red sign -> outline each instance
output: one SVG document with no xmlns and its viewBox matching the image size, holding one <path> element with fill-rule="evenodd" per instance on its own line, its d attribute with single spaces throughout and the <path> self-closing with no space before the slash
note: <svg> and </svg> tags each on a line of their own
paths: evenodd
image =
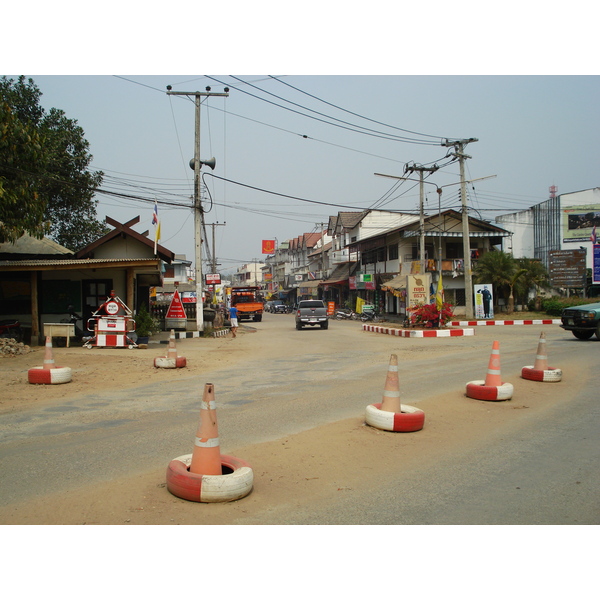
<svg viewBox="0 0 600 600">
<path fill-rule="evenodd" d="M 262 253 L 265 254 L 271 254 L 275 252 L 275 240 L 262 240 Z"/>
<path fill-rule="evenodd" d="M 218 274 L 206 274 L 205 277 L 207 286 L 208 285 L 218 285 L 221 283 L 221 279 L 220 274 L 216 273 Z"/>
<path fill-rule="evenodd" d="M 173 297 L 166 315 L 166 319 L 186 319 L 186 314 L 178 290 L 175 290 Z"/>
</svg>

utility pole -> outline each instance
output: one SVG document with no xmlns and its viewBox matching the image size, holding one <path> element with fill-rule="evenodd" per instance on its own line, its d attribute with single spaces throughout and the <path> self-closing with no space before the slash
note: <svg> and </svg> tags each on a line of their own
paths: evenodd
<svg viewBox="0 0 600 600">
<path fill-rule="evenodd" d="M 446 147 L 454 147 L 455 151 L 452 155 L 459 159 L 460 171 L 462 205 L 462 225 L 463 241 L 465 292 L 466 314 L 467 319 L 474 319 L 472 274 L 470 239 L 467 202 L 466 183 L 464 169 L 464 160 L 472 157 L 464 153 L 464 147 L 469 143 L 479 141 L 475 138 L 468 139 L 458 140 L 451 141 L 447 140 L 440 145 Z"/>
<path fill-rule="evenodd" d="M 412 173 L 416 171 L 419 172 L 420 180 L 420 248 L 419 252 L 420 258 L 420 270 L 423 275 L 426 271 L 425 266 L 425 243 L 424 220 L 424 173 L 427 172 L 431 174 L 439 169 L 438 165 L 428 168 L 421 166 L 418 168 L 414 162 L 411 167 L 409 164 L 405 165 L 404 173 Z"/>
<path fill-rule="evenodd" d="M 217 272 L 217 264 L 216 260 L 215 241 L 215 226 L 225 226 L 227 222 L 221 223 L 214 223 L 208 224 L 212 229 L 212 272 L 215 273 Z"/>
<path fill-rule="evenodd" d="M 320 224 L 316 224 L 320 227 L 321 233 L 321 255 L 320 259 L 321 273 L 321 280 L 325 279 L 324 275 L 324 232 L 323 227 L 327 224 L 323 223 L 318 223 Z"/>
<path fill-rule="evenodd" d="M 194 171 L 194 224 L 195 246 L 196 300 L 196 321 L 197 331 L 204 331 L 203 306 L 202 298 L 203 290 L 202 259 L 202 238 L 203 212 L 200 195 L 200 170 L 202 164 L 206 164 L 214 170 L 215 164 L 214 158 L 208 161 L 200 161 L 200 115 L 201 97 L 216 96 L 221 96 L 228 97 L 229 88 L 225 88 L 225 93 L 210 93 L 210 87 L 206 86 L 206 92 L 177 92 L 171 91 L 171 86 L 167 86 L 167 95 L 193 96 L 195 99 L 195 139 L 194 158 L 189 162 Z"/>
</svg>

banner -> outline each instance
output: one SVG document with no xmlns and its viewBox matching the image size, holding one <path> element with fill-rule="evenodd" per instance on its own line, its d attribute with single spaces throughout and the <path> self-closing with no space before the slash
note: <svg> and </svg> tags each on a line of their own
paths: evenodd
<svg viewBox="0 0 600 600">
<path fill-rule="evenodd" d="M 262 240 L 262 253 L 265 254 L 271 254 L 275 252 L 275 240 Z"/>
<path fill-rule="evenodd" d="M 475 300 L 475 318 L 491 319 L 494 318 L 493 299 L 493 288 L 492 284 L 482 284 L 474 286 Z"/>
</svg>

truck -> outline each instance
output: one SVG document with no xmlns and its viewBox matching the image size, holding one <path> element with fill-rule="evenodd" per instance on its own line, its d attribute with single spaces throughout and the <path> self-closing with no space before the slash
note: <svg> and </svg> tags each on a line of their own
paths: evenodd
<svg viewBox="0 0 600 600">
<path fill-rule="evenodd" d="M 297 330 L 301 330 L 305 325 L 310 326 L 314 326 L 319 325 L 321 329 L 328 329 L 328 318 L 327 309 L 324 302 L 321 300 L 301 300 L 298 304 L 295 320 Z"/>
<path fill-rule="evenodd" d="M 597 339 L 600 340 L 600 303 L 591 303 L 591 304 L 575 306 L 563 309 L 561 316 L 561 323 L 560 327 L 571 332 L 577 339 L 586 340 L 591 338 L 595 334 Z"/>
<path fill-rule="evenodd" d="M 247 320 L 252 320 L 256 322 L 262 321 L 263 311 L 264 306 L 260 294 L 260 288 L 257 286 L 235 286 L 230 288 L 229 299 L 229 306 L 238 308 L 238 321 Z"/>
</svg>

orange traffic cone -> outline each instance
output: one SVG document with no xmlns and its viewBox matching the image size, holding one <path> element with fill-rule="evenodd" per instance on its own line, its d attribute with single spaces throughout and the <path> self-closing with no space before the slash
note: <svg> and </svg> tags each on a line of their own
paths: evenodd
<svg viewBox="0 0 600 600">
<path fill-rule="evenodd" d="M 485 386 L 497 387 L 502 386 L 500 367 L 499 345 L 499 341 L 495 341 L 494 340 L 485 381 Z"/>
<path fill-rule="evenodd" d="M 545 334 L 546 333 L 542 332 L 539 339 L 536 358 L 535 363 L 533 368 L 536 370 L 544 371 L 549 369 L 548 364 L 548 359 L 547 355 Z"/>
<path fill-rule="evenodd" d="M 397 413 L 401 413 L 401 404 L 399 387 L 398 366 L 397 354 L 392 354 L 390 360 L 383 393 L 383 397 L 380 410 Z"/>
<path fill-rule="evenodd" d="M 52 346 L 52 340 L 50 336 L 47 336 L 45 346 L 45 354 L 43 366 L 44 369 L 51 369 L 55 368 L 55 362 L 53 357 Z"/>
<path fill-rule="evenodd" d="M 214 398 L 214 385 L 211 383 L 206 383 L 201 404 L 200 417 L 200 422 L 198 427 L 189 470 L 192 473 L 206 475 L 222 475 L 222 466 L 218 433 L 216 410 L 216 406 Z"/>
<path fill-rule="evenodd" d="M 177 356 L 178 358 L 177 351 L 175 341 L 175 333 L 173 329 L 172 328 L 170 336 L 168 347 L 167 358 L 174 359 L 176 362 Z"/>
</svg>

